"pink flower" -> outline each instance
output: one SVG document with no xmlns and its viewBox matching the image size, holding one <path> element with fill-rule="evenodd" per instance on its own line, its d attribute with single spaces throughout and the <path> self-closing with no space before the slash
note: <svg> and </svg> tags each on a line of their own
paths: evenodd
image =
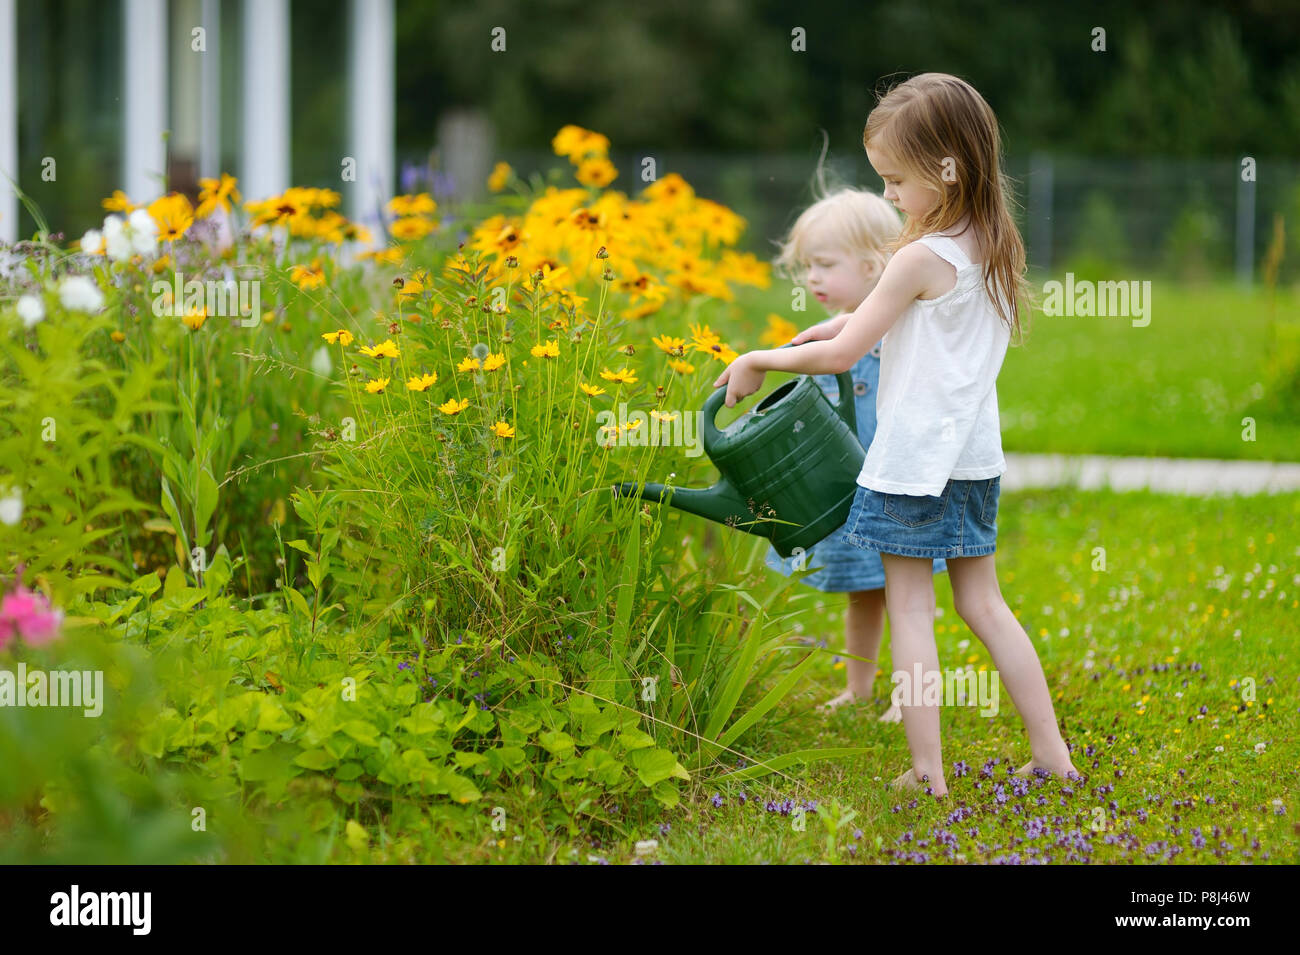
<svg viewBox="0 0 1300 955">
<path fill-rule="evenodd" d="M 61 609 L 52 608 L 44 593 L 30 591 L 20 585 L 12 593 L 6 594 L 0 604 L 0 647 L 4 646 L 16 630 L 25 642 L 33 646 L 42 646 L 57 640 L 65 612 Z"/>
</svg>

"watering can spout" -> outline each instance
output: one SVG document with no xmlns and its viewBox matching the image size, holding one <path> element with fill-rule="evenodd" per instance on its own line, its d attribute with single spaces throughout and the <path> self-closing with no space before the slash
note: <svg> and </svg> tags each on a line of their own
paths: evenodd
<svg viewBox="0 0 1300 955">
<path fill-rule="evenodd" d="M 670 487 L 657 483 L 648 483 L 639 491 L 636 482 L 624 482 L 614 486 L 615 495 L 626 497 L 638 496 L 646 500 L 663 503 L 695 515 L 763 537 L 770 537 L 773 524 L 767 521 L 755 521 L 755 516 L 745 501 L 727 479 L 723 478 L 710 488 L 700 489 Z"/>
</svg>

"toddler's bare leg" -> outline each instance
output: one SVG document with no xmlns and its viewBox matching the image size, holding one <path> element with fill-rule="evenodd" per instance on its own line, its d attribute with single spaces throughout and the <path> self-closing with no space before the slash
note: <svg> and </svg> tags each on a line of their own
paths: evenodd
<svg viewBox="0 0 1300 955">
<path fill-rule="evenodd" d="M 845 648 L 848 654 L 866 658 L 869 662 L 846 658 L 847 689 L 824 705 L 824 709 L 831 710 L 846 703 L 870 699 L 878 665 L 878 654 L 883 634 L 884 590 L 879 589 L 850 592 L 847 596 Z"/>
</svg>

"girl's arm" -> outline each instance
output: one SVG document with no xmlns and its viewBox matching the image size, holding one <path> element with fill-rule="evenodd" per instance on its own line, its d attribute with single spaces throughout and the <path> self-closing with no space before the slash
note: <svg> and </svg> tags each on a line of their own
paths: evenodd
<svg viewBox="0 0 1300 955">
<path fill-rule="evenodd" d="M 808 342 L 792 347 L 751 352 L 754 369 L 761 372 L 780 371 L 808 374 L 838 374 L 849 370 L 893 325 L 907 308 L 933 281 L 933 261 L 938 259 L 923 244 L 911 243 L 900 250 L 890 259 L 878 284 L 856 310 L 849 314 L 841 330 L 832 340 Z"/>
</svg>

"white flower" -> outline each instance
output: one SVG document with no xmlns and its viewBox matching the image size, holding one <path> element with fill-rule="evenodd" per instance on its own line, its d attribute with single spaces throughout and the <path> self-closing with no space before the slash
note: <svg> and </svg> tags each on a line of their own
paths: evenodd
<svg viewBox="0 0 1300 955">
<path fill-rule="evenodd" d="M 32 328 L 45 317 L 45 310 L 42 300 L 36 296 L 29 294 L 20 297 L 17 303 L 17 313 L 22 320 L 26 328 Z"/>
<path fill-rule="evenodd" d="M 1254 750 L 1257 753 L 1263 753 L 1266 748 L 1266 743 L 1260 742 L 1255 745 Z"/>
<path fill-rule="evenodd" d="M 22 493 L 21 488 L 12 488 L 10 496 L 0 498 L 0 522 L 11 526 L 17 524 L 22 514 Z"/>
<path fill-rule="evenodd" d="M 104 295 L 93 280 L 85 276 L 72 276 L 64 279 L 59 288 L 60 301 L 65 309 L 91 313 L 98 312 L 104 305 Z"/>
<path fill-rule="evenodd" d="M 128 221 L 128 227 L 134 251 L 142 255 L 155 255 L 157 250 L 157 226 L 151 215 L 144 209 L 137 209 L 130 214 Z"/>
<path fill-rule="evenodd" d="M 117 216 L 108 216 L 104 222 L 104 233 L 107 255 L 113 262 L 122 262 L 130 259 L 132 252 L 132 242 L 124 227 L 123 220 Z"/>
<path fill-rule="evenodd" d="M 329 353 L 329 349 L 325 346 L 320 346 L 314 354 L 311 361 L 311 367 L 314 372 L 323 377 L 328 377 L 332 371 L 332 364 Z"/>
<path fill-rule="evenodd" d="M 100 250 L 103 243 L 103 236 L 101 232 L 97 230 L 91 229 L 85 233 L 80 241 L 80 246 L 83 253 L 90 254 L 97 254 Z"/>
</svg>

